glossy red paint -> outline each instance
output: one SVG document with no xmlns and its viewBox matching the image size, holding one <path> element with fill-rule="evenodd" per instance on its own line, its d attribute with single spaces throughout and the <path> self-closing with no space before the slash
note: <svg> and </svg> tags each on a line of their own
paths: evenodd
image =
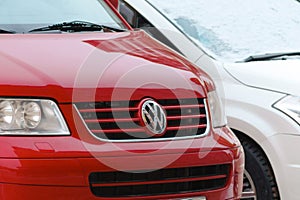
<svg viewBox="0 0 300 200">
<path fill-rule="evenodd" d="M 133 100 L 141 101 L 148 98 L 157 99 L 206 98 L 207 92 L 214 89 L 213 83 L 209 77 L 182 57 L 151 39 L 148 35 L 141 31 L 135 32 L 110 33 L 58 34 L 31 34 L 1 35 L 0 58 L 1 67 L 0 80 L 1 97 L 40 98 L 53 99 L 58 105 L 64 117 L 71 132 L 70 136 L 37 137 L 1 136 L 0 143 L 0 199 L 32 199 L 56 200 L 61 199 L 103 199 L 93 195 L 90 188 L 89 175 L 93 172 L 109 172 L 121 168 L 125 170 L 152 170 L 159 169 L 164 160 L 175 159 L 163 168 L 174 168 L 204 166 L 227 164 L 231 166 L 227 181 L 223 188 L 209 191 L 156 196 L 121 198 L 125 199 L 177 199 L 195 196 L 205 196 L 209 199 L 237 199 L 241 193 L 244 156 L 240 143 L 227 127 L 215 129 L 208 123 L 209 133 L 204 137 L 190 139 L 174 140 L 112 143 L 97 139 L 89 132 L 73 103 L 81 102 Z M 175 108 L 165 106 L 166 110 Z M 107 164 L 112 163 L 114 168 Z"/>
<path fill-rule="evenodd" d="M 107 3 L 111 3 L 111 4 L 114 8 L 118 9 L 119 5 L 119 0 L 108 0 Z"/>
<path fill-rule="evenodd" d="M 116 100 L 128 100 L 128 93 L 133 93 L 131 99 L 139 99 L 146 93 L 155 94 L 159 98 L 164 96 L 191 97 L 205 97 L 205 88 L 189 79 L 200 79 L 194 72 L 205 76 L 205 73 L 201 72 L 194 67 L 186 60 L 153 40 L 143 32 L 138 32 L 111 33 L 93 34 L 62 34 L 58 35 L 54 34 L 44 35 L 45 34 L 9 35 L 1 38 L 0 57 L 2 70 L 6 72 L 0 74 L 0 89 L 2 92 L 2 96 L 28 96 L 28 92 L 32 96 L 47 97 L 51 96 L 55 100 L 66 103 L 74 101 L 90 101 L 95 99 L 110 100 L 113 92 L 119 94 L 114 96 Z M 149 50 L 150 48 L 154 53 L 150 55 Z M 169 75 L 168 80 L 166 80 L 165 74 Z M 144 84 L 137 88 L 136 84 Z M 76 95 L 72 95 L 74 90 L 76 90 Z M 33 46 L 41 47 L 43 48 L 32 48 Z M 113 42 L 119 46 L 112 45 Z M 124 78 L 125 73 L 128 77 Z M 30 44 L 30 50 L 27 49 Z M 143 76 L 148 73 L 147 77 Z M 131 49 L 129 44 L 132 44 Z"/>
<path fill-rule="evenodd" d="M 81 149 L 77 149 L 78 153 L 70 152 L 61 152 L 65 149 L 73 149 L 72 139 L 65 139 L 65 143 L 60 145 L 54 145 L 62 139 L 51 140 L 50 138 L 43 139 L 53 145 L 55 150 L 58 149 L 57 153 L 63 155 L 61 159 L 54 154 L 49 154 L 47 159 L 46 153 L 39 152 L 38 150 L 33 151 L 30 157 L 44 155 L 43 158 L 20 159 L 20 158 L 1 159 L 1 170 L 0 168 L 2 183 L 0 184 L 1 190 L 0 195 L 2 199 L 18 199 L 19 195 L 22 194 L 23 199 L 80 199 L 102 199 L 95 197 L 91 194 L 87 178 L 91 172 L 98 171 L 112 171 L 112 169 L 99 162 L 99 160 L 91 157 L 87 151 L 85 156 L 83 152 L 79 153 Z M 236 188 L 240 182 L 236 183 L 236 177 L 242 177 L 242 169 L 237 166 L 243 166 L 243 155 L 237 148 L 229 149 L 229 147 L 218 144 L 217 150 L 213 149 L 206 155 L 205 159 L 199 159 L 199 152 L 201 152 L 198 145 L 202 142 L 198 141 L 193 144 L 189 152 L 179 157 L 177 161 L 171 164 L 170 168 L 185 166 L 193 166 L 218 164 L 222 164 L 226 163 L 231 164 L 233 160 L 236 166 L 231 171 L 230 178 L 225 188 L 199 193 L 171 195 L 142 198 L 126 198 L 129 199 L 166 199 L 183 198 L 193 196 L 205 196 L 209 199 L 229 199 L 238 194 Z M 109 154 L 114 154 L 114 156 L 103 156 L 105 160 L 116 160 L 129 170 L 132 169 L 136 170 L 141 169 L 151 169 L 155 168 L 158 161 L 170 156 L 170 152 L 166 150 L 169 153 L 158 155 L 151 155 L 143 156 L 143 150 L 147 148 L 148 144 L 140 144 L 140 151 L 138 147 L 134 149 L 142 155 L 138 156 L 115 156 L 120 154 L 116 152 L 106 152 Z M 131 149 L 130 144 L 126 144 L 127 148 Z M 150 148 L 154 145 L 149 144 Z M 74 158 L 66 158 L 69 156 Z"/>
<path fill-rule="evenodd" d="M 134 30 L 132 28 L 127 22 L 121 15 L 118 11 L 119 1 L 120 0 L 104 0 L 106 3 L 115 14 L 116 15 L 118 16 L 123 23 L 128 29 L 128 30 L 132 30 L 130 31 Z"/>
<path fill-rule="evenodd" d="M 21 193 L 24 199 L 94 199 L 102 199 L 96 197 L 91 194 L 89 186 L 88 177 L 91 172 L 98 171 L 116 171 L 104 164 L 108 162 L 117 162 L 123 169 L 130 170 L 156 169 L 160 161 L 178 156 L 177 160 L 168 166 L 168 168 L 174 168 L 188 166 L 203 166 L 219 164 L 232 164 L 232 168 L 230 171 L 230 176 L 224 188 L 218 190 L 189 194 L 184 194 L 137 198 L 135 199 L 165 199 L 184 198 L 192 196 L 205 196 L 209 199 L 235 199 L 232 197 L 238 197 L 241 192 L 241 188 L 244 158 L 239 142 L 228 128 L 215 129 L 215 133 L 211 132 L 208 137 L 196 139 L 191 142 L 186 140 L 179 140 L 171 146 L 174 148 L 166 148 L 157 152 L 157 150 L 167 146 L 170 141 L 160 142 L 123 143 L 115 144 L 113 148 L 107 148 L 104 142 L 99 141 L 92 137 L 86 129 L 80 117 L 71 113 L 76 113 L 71 103 L 59 105 L 65 116 L 73 136 L 65 137 L 3 137 L 0 143 L 0 158 L 1 189 L 0 195 L 1 199 L 17 199 Z M 135 156 L 128 156 L 128 152 L 133 153 Z M 206 157 L 201 157 L 202 152 Z M 189 148 L 185 149 L 188 144 Z"/>
</svg>

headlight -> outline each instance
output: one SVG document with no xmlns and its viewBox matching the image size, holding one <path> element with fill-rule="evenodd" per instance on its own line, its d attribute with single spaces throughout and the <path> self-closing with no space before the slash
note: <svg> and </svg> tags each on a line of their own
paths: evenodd
<svg viewBox="0 0 300 200">
<path fill-rule="evenodd" d="M 208 93 L 208 101 L 211 114 L 212 122 L 213 127 L 216 128 L 222 127 L 226 125 L 227 124 L 224 112 L 221 101 L 215 90 Z"/>
<path fill-rule="evenodd" d="M 290 117 L 294 120 L 300 125 L 300 97 L 294 96 L 289 95 L 280 100 L 276 103 L 275 102 L 274 107 L 281 111 Z"/>
<path fill-rule="evenodd" d="M 57 106 L 53 101 L 49 100 L 23 99 L 8 99 L 0 98 L 0 135 L 48 135 L 70 135 L 69 131 L 63 118 Z"/>
</svg>

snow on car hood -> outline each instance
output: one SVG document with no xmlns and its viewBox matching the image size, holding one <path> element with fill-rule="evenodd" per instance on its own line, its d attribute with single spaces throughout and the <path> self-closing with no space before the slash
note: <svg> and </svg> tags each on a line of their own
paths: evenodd
<svg viewBox="0 0 300 200">
<path fill-rule="evenodd" d="M 249 86 L 256 87 L 268 90 L 272 90 L 278 92 L 300 96 L 300 87 L 299 89 L 300 81 L 299 77 L 300 73 L 300 60 L 283 60 L 281 61 L 264 61 L 244 63 L 225 64 L 225 69 L 235 78 L 239 81 Z"/>
<path fill-rule="evenodd" d="M 177 0 L 146 0 L 153 5 L 177 26 L 182 31 L 189 36 L 197 41 L 199 45 L 216 58 L 221 60 L 232 61 L 242 60 L 250 55 L 263 54 L 269 52 L 283 52 L 298 51 L 300 42 L 300 14 L 300 3 L 294 0 L 208 0 L 187 1 Z"/>
</svg>

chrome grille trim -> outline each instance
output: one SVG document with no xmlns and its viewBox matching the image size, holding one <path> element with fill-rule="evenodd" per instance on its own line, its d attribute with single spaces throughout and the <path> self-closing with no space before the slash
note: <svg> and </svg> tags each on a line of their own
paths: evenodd
<svg viewBox="0 0 300 200">
<path fill-rule="evenodd" d="M 108 142 L 124 143 L 127 142 L 138 142 L 159 141 L 163 141 L 191 139 L 201 138 L 207 136 L 211 128 L 210 117 L 210 115 L 208 111 L 208 103 L 206 97 L 205 99 L 204 97 L 203 102 L 205 113 L 206 126 L 205 130 L 202 134 L 198 135 L 184 136 L 175 137 L 161 138 L 151 138 L 131 139 L 113 139 L 103 138 L 99 137 L 93 133 L 91 129 L 87 125 L 86 121 L 89 121 L 89 119 L 84 119 L 81 113 L 83 109 L 82 108 L 80 113 L 80 109 L 78 109 L 77 103 L 73 104 L 74 109 L 75 109 L 82 121 L 84 125 L 91 135 L 95 138 L 101 141 Z M 137 109 L 135 108 L 116 108 L 116 110 L 118 110 L 135 111 L 136 113 Z M 137 117 L 132 119 L 118 119 L 115 121 L 126 121 L 130 120 L 137 121 Z M 136 132 L 140 131 L 142 130 L 134 129 L 130 129 L 131 131 Z M 99 120 L 104 122 L 108 119 L 92 119 L 95 120 Z M 190 115 L 191 118 L 195 118 L 198 116 L 192 115 Z M 169 119 L 177 116 L 167 116 Z M 179 116 L 184 118 L 184 119 L 189 117 L 187 116 Z M 167 126 L 169 130 L 172 130 L 172 127 Z M 169 107 L 167 106 L 162 106 L 165 107 Z M 172 107 L 171 105 L 169 108 Z"/>
</svg>

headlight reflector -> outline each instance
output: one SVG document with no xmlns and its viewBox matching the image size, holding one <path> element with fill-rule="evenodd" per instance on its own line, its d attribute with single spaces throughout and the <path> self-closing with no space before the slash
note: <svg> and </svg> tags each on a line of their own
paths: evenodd
<svg viewBox="0 0 300 200">
<path fill-rule="evenodd" d="M 208 101 L 212 120 L 212 124 L 214 128 L 217 128 L 225 126 L 227 123 L 225 115 L 221 101 L 215 90 L 213 91 L 208 92 Z"/>
<path fill-rule="evenodd" d="M 289 95 L 280 100 L 276 103 L 273 106 L 290 117 L 294 120 L 300 125 L 300 97 L 296 96 Z"/>
<path fill-rule="evenodd" d="M 0 101 L 0 130 L 3 129 L 9 129 L 12 125 L 12 124 L 14 117 L 14 108 L 12 104 L 8 101 Z"/>
<path fill-rule="evenodd" d="M 69 131 L 63 118 L 57 106 L 53 101 L 49 100 L 27 99 L 4 99 L 0 98 L 0 135 L 64 135 L 70 135 Z"/>
<path fill-rule="evenodd" d="M 26 103 L 23 105 L 24 109 L 24 127 L 31 129 L 33 129 L 37 127 L 40 123 L 41 119 L 41 109 L 37 102 L 30 102 L 28 103 Z"/>
</svg>

